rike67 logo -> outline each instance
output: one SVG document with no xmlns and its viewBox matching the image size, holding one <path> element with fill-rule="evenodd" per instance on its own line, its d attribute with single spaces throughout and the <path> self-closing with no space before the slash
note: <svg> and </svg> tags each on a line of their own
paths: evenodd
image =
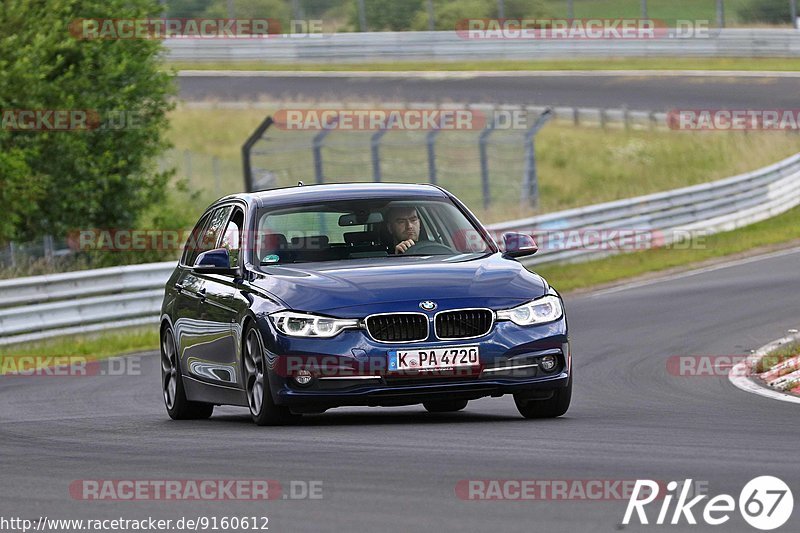
<svg viewBox="0 0 800 533">
<path fill-rule="evenodd" d="M 659 483 L 651 480 L 637 480 L 627 506 L 622 524 L 627 526 L 634 517 L 643 525 L 654 524 L 660 525 L 697 524 L 699 518 L 706 524 L 716 526 L 727 523 L 737 508 L 737 502 L 732 495 L 724 494 L 717 495 L 703 502 L 709 496 L 704 494 L 689 499 L 692 480 L 690 479 L 681 484 L 673 480 L 667 484 L 665 494 L 661 494 Z M 738 511 L 749 525 L 760 530 L 773 530 L 785 524 L 793 514 L 793 495 L 787 484 L 777 477 L 769 476 L 760 476 L 749 481 L 740 492 L 738 499 Z M 654 522 L 652 512 L 649 517 L 644 507 L 660 499 L 660 508 Z M 671 508 L 674 500 L 675 506 Z"/>
</svg>

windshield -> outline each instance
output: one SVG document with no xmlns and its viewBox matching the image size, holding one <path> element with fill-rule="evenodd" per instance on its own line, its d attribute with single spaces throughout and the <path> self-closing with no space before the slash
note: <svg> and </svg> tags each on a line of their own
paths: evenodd
<svg viewBox="0 0 800 533">
<path fill-rule="evenodd" d="M 266 265 L 409 256 L 453 256 L 467 254 L 485 254 L 493 251 L 493 247 L 463 213 L 448 199 L 367 199 L 336 201 L 281 208 L 263 209 L 258 215 L 255 249 L 257 264 Z"/>
</svg>

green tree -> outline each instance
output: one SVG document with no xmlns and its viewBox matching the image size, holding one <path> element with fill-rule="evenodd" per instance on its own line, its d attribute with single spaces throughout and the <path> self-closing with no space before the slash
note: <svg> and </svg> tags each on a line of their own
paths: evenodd
<svg viewBox="0 0 800 533">
<path fill-rule="evenodd" d="M 0 203 L 3 207 L 3 214 L 0 218 L 0 244 L 16 238 L 19 227 L 27 217 L 35 216 L 35 204 L 43 195 L 42 189 L 38 187 L 26 162 L 26 157 L 23 151 L 15 148 L 6 152 L 0 151 Z"/>
<path fill-rule="evenodd" d="M 8 202 L 4 201 L 3 236 L 22 239 L 33 238 L 44 234 L 63 235 L 72 229 L 91 227 L 133 227 L 145 209 L 163 198 L 170 173 L 157 169 L 156 159 L 168 145 L 164 136 L 171 97 L 174 93 L 171 75 L 160 68 L 161 42 L 154 40 L 78 39 L 70 32 L 76 19 L 135 19 L 161 17 L 162 7 L 157 0 L 0 0 L 0 110 L 86 110 L 97 114 L 102 123 L 115 116 L 114 127 L 67 131 L 0 131 L 0 181 L 3 199 L 8 195 L 16 196 L 19 210 L 8 217 Z"/>
</svg>

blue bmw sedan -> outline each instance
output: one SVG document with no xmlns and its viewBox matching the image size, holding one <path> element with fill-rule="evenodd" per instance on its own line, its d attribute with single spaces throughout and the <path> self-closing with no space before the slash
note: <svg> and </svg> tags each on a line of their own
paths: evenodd
<svg viewBox="0 0 800 533">
<path fill-rule="evenodd" d="M 205 210 L 189 238 L 179 263 L 166 286 L 160 325 L 163 398 L 172 419 L 210 418 L 216 405 L 246 406 L 257 425 L 287 424 L 305 413 L 320 413 L 337 406 L 396 406 L 422 404 L 428 412 L 454 412 L 465 408 L 470 400 L 512 394 L 520 414 L 526 418 L 559 417 L 569 409 L 572 386 L 572 366 L 566 317 L 561 296 L 542 278 L 523 267 L 516 259 L 537 252 L 536 244 L 528 234 L 504 233 L 502 249 L 464 204 L 446 190 L 433 185 L 371 184 L 306 185 L 224 197 Z"/>
</svg>

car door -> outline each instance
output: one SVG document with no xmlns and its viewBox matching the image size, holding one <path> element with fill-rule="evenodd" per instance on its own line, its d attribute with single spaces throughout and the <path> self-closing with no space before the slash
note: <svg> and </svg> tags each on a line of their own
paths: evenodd
<svg viewBox="0 0 800 533">
<path fill-rule="evenodd" d="M 197 370 L 203 368 L 204 355 L 212 351 L 214 343 L 220 338 L 226 336 L 227 332 L 208 319 L 205 303 L 207 287 L 207 276 L 196 273 L 192 267 L 202 252 L 217 248 L 225 225 L 233 208 L 233 205 L 224 205 L 211 210 L 201 236 L 196 239 L 193 251 L 186 256 L 186 264 L 182 266 L 183 272 L 175 288 L 180 292 L 176 313 L 181 323 L 175 325 L 181 351 L 181 362 L 184 373 L 196 377 L 204 375 Z"/>
<path fill-rule="evenodd" d="M 188 344 L 192 342 L 193 331 L 197 330 L 197 318 L 199 311 L 199 294 L 200 282 L 192 271 L 192 266 L 201 249 L 202 240 L 211 218 L 210 212 L 202 216 L 191 233 L 184 248 L 174 281 L 168 286 L 168 290 L 174 299 L 172 314 L 174 331 L 178 349 L 179 360 L 183 361 L 183 354 Z"/>
<path fill-rule="evenodd" d="M 200 319 L 209 335 L 207 341 L 197 345 L 190 365 L 193 374 L 222 385 L 238 385 L 240 374 L 235 326 L 238 318 L 249 303 L 240 292 L 241 277 L 242 243 L 245 217 L 243 207 L 236 205 L 231 211 L 217 247 L 227 249 L 231 260 L 231 267 L 239 270 L 239 275 L 206 274 L 200 275 L 203 281 L 203 286 L 199 301 Z"/>
</svg>

